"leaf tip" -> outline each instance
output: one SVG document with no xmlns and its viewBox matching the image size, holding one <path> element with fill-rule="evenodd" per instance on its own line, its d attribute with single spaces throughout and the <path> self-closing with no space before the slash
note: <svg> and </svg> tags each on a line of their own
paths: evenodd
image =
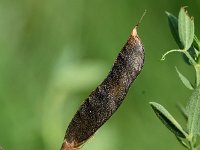
<svg viewBox="0 0 200 150">
<path fill-rule="evenodd" d="M 165 14 L 168 16 L 171 14 L 167 11 L 165 11 Z"/>
<path fill-rule="evenodd" d="M 149 105 L 152 106 L 154 106 L 152 105 L 156 102 L 149 102 Z"/>
</svg>

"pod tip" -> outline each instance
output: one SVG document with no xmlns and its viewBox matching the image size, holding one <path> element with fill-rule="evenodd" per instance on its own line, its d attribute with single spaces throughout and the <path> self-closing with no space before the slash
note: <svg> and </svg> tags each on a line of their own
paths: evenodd
<svg viewBox="0 0 200 150">
<path fill-rule="evenodd" d="M 137 37 L 137 28 L 136 30 L 137 25 L 136 28 L 135 26 L 131 33 L 131 36 L 135 37 L 136 35 Z"/>
<path fill-rule="evenodd" d="M 131 36 L 137 36 L 137 28 L 143 19 L 146 14 L 147 11 L 145 10 L 143 14 L 138 22 L 133 29 L 131 33 Z"/>
<path fill-rule="evenodd" d="M 66 139 L 65 139 L 60 150 L 77 150 L 76 145 L 77 144 L 73 141 L 72 143 L 68 143 Z"/>
</svg>

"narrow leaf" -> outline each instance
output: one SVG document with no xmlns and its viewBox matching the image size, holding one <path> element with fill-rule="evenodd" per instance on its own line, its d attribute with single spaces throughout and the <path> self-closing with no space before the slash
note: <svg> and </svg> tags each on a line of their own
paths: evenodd
<svg viewBox="0 0 200 150">
<path fill-rule="evenodd" d="M 199 51 L 200 51 L 200 42 L 196 35 L 194 37 L 193 45 L 195 48 L 196 49 Z"/>
<path fill-rule="evenodd" d="M 176 66 L 175 68 L 176 70 L 179 76 L 179 77 L 184 85 L 189 89 L 192 90 L 194 89 L 192 85 L 189 81 L 185 76 L 181 74 L 177 68 Z"/>
<path fill-rule="evenodd" d="M 181 105 L 182 104 L 177 104 L 177 106 L 182 115 L 185 119 L 187 122 L 188 118 L 188 115 L 186 111 L 186 108 Z"/>
<path fill-rule="evenodd" d="M 179 14 L 178 23 L 178 28 L 180 40 L 183 45 L 185 50 L 188 50 L 190 47 L 193 41 L 194 35 L 194 22 L 193 17 L 190 18 L 186 10 L 185 11 L 185 7 L 182 7 L 180 10 Z"/>
<path fill-rule="evenodd" d="M 184 139 L 182 139 L 178 137 L 177 136 L 177 140 L 181 143 L 179 144 L 182 144 L 185 148 L 190 149 L 190 148 L 185 141 L 182 140 Z"/>
<path fill-rule="evenodd" d="M 200 135 L 200 86 L 198 86 L 194 91 L 189 99 L 189 102 L 186 108 L 186 109 L 188 116 L 188 128 L 189 134 L 196 136 L 194 135 Z"/>
<path fill-rule="evenodd" d="M 180 40 L 178 30 L 178 21 L 176 17 L 170 13 L 166 11 L 166 13 L 168 17 L 168 21 L 171 32 L 174 38 L 180 49 L 183 49 L 183 45 Z"/>
<path fill-rule="evenodd" d="M 182 128 L 179 124 L 173 117 L 163 106 L 159 104 L 154 102 L 150 102 L 150 104 L 158 118 L 159 118 L 166 127 L 178 137 L 180 137 L 185 138 L 187 134 Z"/>
<path fill-rule="evenodd" d="M 200 53 L 199 50 L 194 47 L 195 57 L 195 58 L 199 56 Z"/>
</svg>

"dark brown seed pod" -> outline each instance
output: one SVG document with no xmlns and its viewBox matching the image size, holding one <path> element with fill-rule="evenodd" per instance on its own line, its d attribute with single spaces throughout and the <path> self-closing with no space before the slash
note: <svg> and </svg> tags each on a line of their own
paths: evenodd
<svg viewBox="0 0 200 150">
<path fill-rule="evenodd" d="M 112 68 L 107 77 L 89 96 L 83 103 L 78 110 L 69 125 L 66 132 L 63 144 L 62 145 L 61 150 L 75 150 L 87 140 L 107 121 L 119 107 L 126 95 L 132 83 L 136 78 L 141 71 L 142 67 L 144 63 L 144 48 L 142 43 L 140 39 L 137 34 L 136 26 L 132 31 L 130 36 L 129 36 L 128 40 L 118 55 L 116 59 Z"/>
</svg>

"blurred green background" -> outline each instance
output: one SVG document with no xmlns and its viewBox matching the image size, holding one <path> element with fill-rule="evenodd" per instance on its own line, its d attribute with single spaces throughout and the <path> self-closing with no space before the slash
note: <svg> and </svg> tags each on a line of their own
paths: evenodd
<svg viewBox="0 0 200 150">
<path fill-rule="evenodd" d="M 178 54 L 171 54 L 164 63 L 160 61 L 161 56 L 166 50 L 178 48 L 172 37 L 169 29 L 165 10 L 177 15 L 181 6 L 189 6 L 188 11 L 195 17 L 196 31 L 196 35 L 199 35 L 200 11 L 200 1 L 196 0 L 168 0 L 156 1 L 142 0 L 138 1 L 130 0 L 22 0 L 0 0 L 0 144 L 7 150 L 20 150 L 24 149 L 33 150 L 55 150 L 60 148 L 67 126 L 79 106 L 82 102 L 90 93 L 105 77 L 110 69 L 115 58 L 130 34 L 131 29 L 137 22 L 146 8 L 147 13 L 140 26 L 138 32 L 145 46 L 146 54 L 145 64 L 142 72 L 130 90 L 125 100 L 120 108 L 106 124 L 83 146 L 82 150 L 129 150 L 133 149 L 142 150 L 153 150 L 158 149 L 167 150 L 172 149 L 174 150 L 183 149 L 179 144 L 174 136 L 158 120 L 148 104 L 149 101 L 155 101 L 161 103 L 176 117 L 178 121 L 184 124 L 184 120 L 176 107 L 176 103 L 181 103 L 186 104 L 188 96 L 192 93 L 184 87 L 179 79 L 174 67 L 177 66 L 182 73 L 187 76 L 190 80 L 194 81 L 194 72 L 192 68 L 183 62 L 182 57 Z"/>
</svg>

